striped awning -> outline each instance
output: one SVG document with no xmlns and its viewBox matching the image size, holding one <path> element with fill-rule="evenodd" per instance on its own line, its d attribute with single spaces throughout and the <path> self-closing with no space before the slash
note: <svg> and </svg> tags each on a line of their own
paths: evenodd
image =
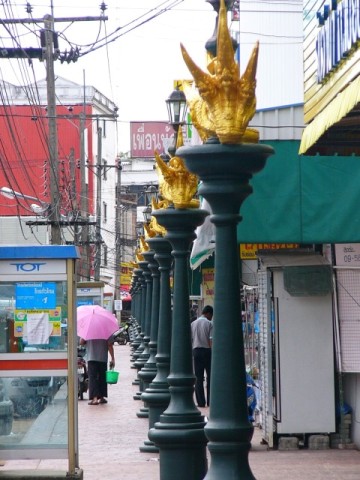
<svg viewBox="0 0 360 480">
<path fill-rule="evenodd" d="M 316 145 L 317 142 L 321 140 L 321 138 L 331 127 L 335 128 L 335 126 L 349 114 L 360 101 L 360 75 L 343 91 L 339 93 L 333 101 L 321 112 L 315 118 L 304 130 L 301 141 L 299 152 L 299 154 L 309 154 L 309 150 Z M 359 125 L 359 118 L 357 122 Z"/>
</svg>

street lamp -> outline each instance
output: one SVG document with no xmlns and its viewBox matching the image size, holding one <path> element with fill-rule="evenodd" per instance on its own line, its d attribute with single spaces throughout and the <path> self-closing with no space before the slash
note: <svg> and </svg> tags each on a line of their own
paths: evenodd
<svg viewBox="0 0 360 480">
<path fill-rule="evenodd" d="M 174 128 L 175 134 L 174 142 L 173 146 L 168 149 L 171 157 L 173 157 L 175 153 L 178 133 L 180 126 L 185 123 L 187 108 L 186 98 L 184 92 L 177 87 L 170 95 L 166 100 L 166 103 L 168 111 L 169 124 Z"/>
<path fill-rule="evenodd" d="M 143 211 L 144 221 L 145 224 L 148 224 L 150 222 L 151 218 L 151 208 L 149 204 Z"/>
<path fill-rule="evenodd" d="M 43 202 L 37 198 L 29 195 L 23 194 L 12 189 L 8 187 L 0 187 L 0 194 L 6 198 L 11 199 L 19 198 L 21 199 L 39 202 L 41 204 L 35 203 L 30 204 L 30 208 L 35 214 L 40 215 L 47 216 L 50 208 L 50 204 Z"/>
<path fill-rule="evenodd" d="M 251 177 L 264 168 L 268 157 L 274 153 L 272 147 L 258 143 L 258 132 L 246 127 L 256 111 L 255 80 L 258 50 L 256 45 L 247 67 L 241 79 L 232 51 L 230 34 L 227 24 L 227 11 L 224 0 L 210 0 L 218 14 L 216 65 L 215 75 L 206 74 L 195 65 L 183 48 L 183 57 L 198 86 L 208 84 L 213 86 L 205 91 L 199 88 L 200 101 L 209 108 L 211 119 L 211 132 L 205 144 L 179 148 L 178 155 L 184 160 L 189 171 L 195 173 L 201 181 L 198 193 L 209 202 L 212 212 L 211 221 L 215 225 L 216 239 L 215 262 L 215 291 L 212 347 L 211 400 L 209 420 L 205 428 L 211 460 L 206 480 L 237 479 L 254 480 L 248 459 L 254 427 L 249 423 L 246 393 L 246 376 L 243 337 L 241 322 L 241 300 L 239 274 L 239 256 L 237 236 L 237 224 L 241 220 L 240 207 L 253 190 L 250 181 Z M 197 118 L 200 127 L 208 124 L 208 114 Z M 197 111 L 190 112 L 196 116 Z"/>
<path fill-rule="evenodd" d="M 157 164 L 162 174 L 160 182 L 161 191 L 165 201 L 171 206 L 156 209 L 153 214 L 156 220 L 166 231 L 164 238 L 170 243 L 173 259 L 173 304 L 171 326 L 170 370 L 167 379 L 169 385 L 170 401 L 166 409 L 162 413 L 158 407 L 159 418 L 148 432 L 149 439 L 158 447 L 160 454 L 160 476 L 162 480 L 179 480 L 185 478 L 189 480 L 202 480 L 206 473 L 207 467 L 206 448 L 207 440 L 204 433 L 205 419 L 194 403 L 194 391 L 195 377 L 193 373 L 190 318 L 189 313 L 189 280 L 188 276 L 190 247 L 196 236 L 195 229 L 203 223 L 209 212 L 197 208 L 198 203 L 193 198 L 197 188 L 198 178 L 186 170 L 180 157 L 173 156 L 167 165 L 156 156 Z M 176 133 L 181 123 L 179 100 L 183 98 L 183 93 L 176 90 L 166 102 L 175 108 L 169 108 L 170 119 L 169 123 L 176 125 Z M 148 392 L 143 393 L 142 398 L 156 404 L 153 390 L 155 381 Z M 165 407 L 166 392 L 162 391 L 162 407 Z M 170 292 L 164 291 L 162 296 Z"/>
<path fill-rule="evenodd" d="M 168 114 L 169 122 L 176 131 L 180 125 L 184 123 L 187 107 L 186 98 L 184 92 L 176 88 L 170 95 L 166 100 L 166 104 L 168 109 Z"/>
</svg>

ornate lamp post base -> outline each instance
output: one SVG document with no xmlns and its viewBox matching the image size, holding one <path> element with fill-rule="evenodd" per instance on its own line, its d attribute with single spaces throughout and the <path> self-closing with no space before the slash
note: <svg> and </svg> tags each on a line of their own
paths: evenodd
<svg viewBox="0 0 360 480">
<path fill-rule="evenodd" d="M 249 480 L 254 479 L 248 461 L 248 455 L 253 428 L 248 419 L 245 364 L 241 315 L 241 306 L 239 270 L 239 251 L 237 239 L 237 225 L 241 217 L 239 213 L 241 204 L 252 191 L 249 181 L 253 174 L 264 168 L 267 157 L 274 152 L 270 146 L 254 144 L 224 145 L 217 143 L 181 148 L 176 153 L 183 158 L 189 170 L 197 174 L 202 181 L 199 191 L 208 201 L 212 209 L 211 220 L 216 226 L 214 324 L 213 331 L 210 420 L 204 429 L 209 442 L 208 447 L 211 454 L 210 467 L 205 480 L 240 479 Z"/>
<path fill-rule="evenodd" d="M 173 319 L 172 323 L 170 373 L 168 377 L 170 396 L 170 402 L 168 407 L 160 417 L 160 421 L 155 423 L 154 428 L 149 430 L 149 439 L 160 449 L 160 479 L 165 480 L 203 480 L 207 469 L 205 426 L 204 418 L 194 404 L 194 389 L 195 379 L 192 366 L 191 331 L 189 313 L 189 294 L 188 277 L 189 255 L 190 246 L 195 237 L 194 232 L 197 226 L 202 224 L 208 212 L 198 209 L 161 209 L 153 213 L 159 223 L 167 229 L 166 239 L 170 241 L 173 248 L 174 266 Z"/>
</svg>

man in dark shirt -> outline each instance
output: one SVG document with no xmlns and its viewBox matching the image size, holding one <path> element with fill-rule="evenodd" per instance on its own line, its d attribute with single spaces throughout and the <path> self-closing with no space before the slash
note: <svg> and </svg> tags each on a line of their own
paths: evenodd
<svg viewBox="0 0 360 480">
<path fill-rule="evenodd" d="M 210 387 L 211 365 L 211 353 L 212 331 L 213 324 L 212 324 L 211 320 L 213 316 L 213 306 L 208 305 L 203 308 L 201 316 L 191 323 L 192 347 L 194 362 L 194 372 L 196 377 L 195 390 L 196 401 L 198 406 L 201 407 L 209 406 L 210 400 Z M 205 372 L 206 372 L 207 388 L 207 402 L 205 401 L 204 384 L 203 386 Z"/>
</svg>

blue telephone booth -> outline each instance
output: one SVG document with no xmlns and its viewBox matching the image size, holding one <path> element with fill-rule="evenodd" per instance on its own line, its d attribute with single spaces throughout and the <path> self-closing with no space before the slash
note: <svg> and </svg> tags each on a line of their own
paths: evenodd
<svg viewBox="0 0 360 480">
<path fill-rule="evenodd" d="M 0 404 L 5 406 L 0 411 L 0 424 L 4 430 L 0 434 L 0 458 L 4 460 L 57 458 L 68 459 L 67 478 L 81 478 L 78 460 L 78 454 L 76 348 L 77 343 L 76 324 L 76 259 L 80 257 L 75 246 L 0 246 Z"/>
</svg>

